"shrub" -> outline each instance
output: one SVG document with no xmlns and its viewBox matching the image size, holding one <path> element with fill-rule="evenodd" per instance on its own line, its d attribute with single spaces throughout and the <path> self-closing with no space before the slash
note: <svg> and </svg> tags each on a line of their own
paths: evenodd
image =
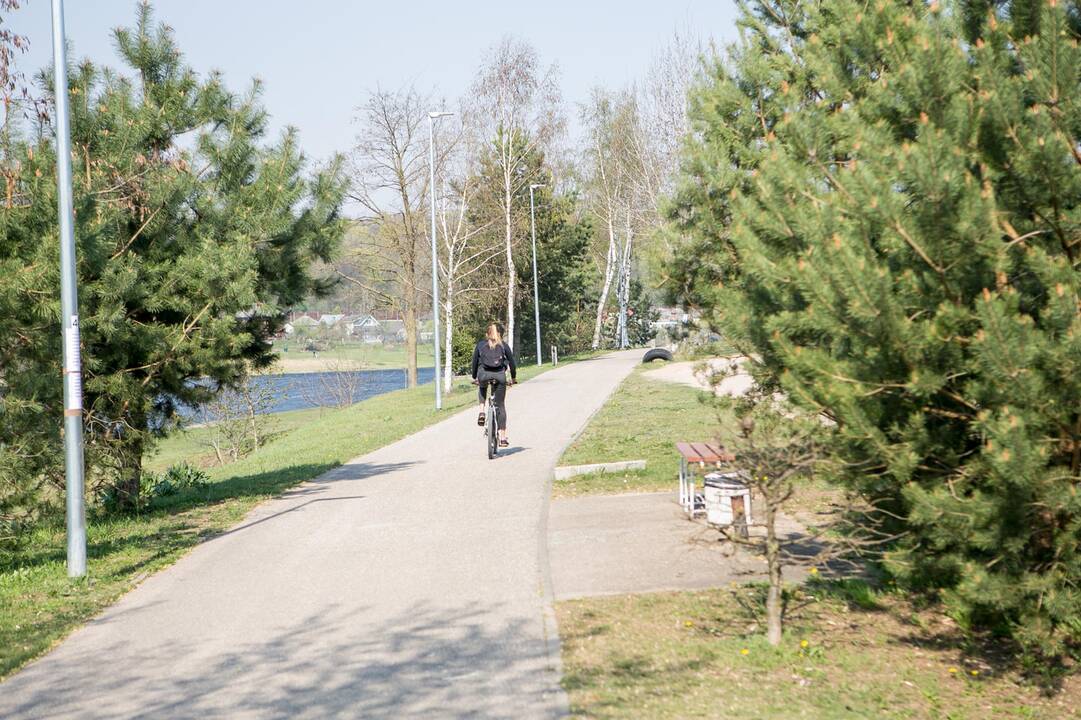
<svg viewBox="0 0 1081 720">
<path fill-rule="evenodd" d="M 205 489 L 209 484 L 209 476 L 203 471 L 185 462 L 181 462 L 168 468 L 165 472 L 158 474 L 146 472 L 141 476 L 138 497 L 128 498 L 122 495 L 123 490 L 115 486 L 108 487 L 100 495 L 101 504 L 107 512 L 116 512 L 129 508 L 136 511 L 143 511 L 149 509 L 155 500 L 176 495 L 186 491 Z"/>
</svg>

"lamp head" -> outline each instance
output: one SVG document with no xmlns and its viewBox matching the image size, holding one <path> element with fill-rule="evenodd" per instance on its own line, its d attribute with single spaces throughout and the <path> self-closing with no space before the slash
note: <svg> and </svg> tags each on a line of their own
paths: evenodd
<svg viewBox="0 0 1081 720">
<path fill-rule="evenodd" d="M 437 119 L 442 117 L 455 115 L 453 112 L 445 111 L 432 111 L 427 114 L 430 119 Z"/>
</svg>

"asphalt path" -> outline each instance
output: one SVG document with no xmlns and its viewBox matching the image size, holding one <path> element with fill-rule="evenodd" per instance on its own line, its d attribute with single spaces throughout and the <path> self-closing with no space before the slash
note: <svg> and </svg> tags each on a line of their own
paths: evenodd
<svg viewBox="0 0 1081 720">
<path fill-rule="evenodd" d="M 566 699 L 559 686 L 559 645 L 552 612 L 546 537 L 551 472 L 563 449 L 642 356 L 640 351 L 614 354 L 554 369 L 510 390 L 507 401 L 512 448 L 489 462 L 474 408 L 359 458 L 256 508 L 239 526 L 193 550 L 173 566 L 153 576 L 52 651 L 0 685 L 0 718 L 556 718 L 567 714 Z"/>
</svg>

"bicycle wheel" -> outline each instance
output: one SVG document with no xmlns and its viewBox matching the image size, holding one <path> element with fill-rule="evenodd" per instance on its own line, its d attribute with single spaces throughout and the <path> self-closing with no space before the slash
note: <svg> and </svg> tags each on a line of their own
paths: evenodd
<svg viewBox="0 0 1081 720">
<path fill-rule="evenodd" d="M 489 460 L 494 459 L 498 451 L 498 443 L 495 414 L 494 409 L 489 405 L 487 416 L 487 448 Z"/>
</svg>

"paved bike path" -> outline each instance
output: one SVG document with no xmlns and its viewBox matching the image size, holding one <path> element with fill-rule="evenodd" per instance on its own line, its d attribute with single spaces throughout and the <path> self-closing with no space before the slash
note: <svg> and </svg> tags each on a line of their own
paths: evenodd
<svg viewBox="0 0 1081 720">
<path fill-rule="evenodd" d="M 560 367 L 510 390 L 507 398 L 512 451 L 489 462 L 473 408 L 349 463 L 260 506 L 231 532 L 202 544 L 170 568 L 154 576 L 40 660 L 0 685 L 0 717 L 7 718 L 421 718 L 550 718 L 566 714 L 566 700 L 559 686 L 559 649 L 551 614 L 546 555 L 547 482 L 562 450 L 639 359 L 641 352 L 626 352 Z"/>
</svg>

